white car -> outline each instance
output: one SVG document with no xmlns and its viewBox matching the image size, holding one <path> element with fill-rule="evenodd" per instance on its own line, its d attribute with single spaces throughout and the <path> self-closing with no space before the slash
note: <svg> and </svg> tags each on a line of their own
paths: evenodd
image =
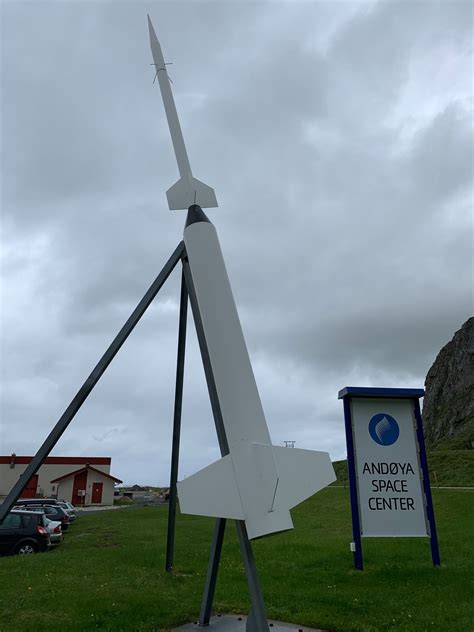
<svg viewBox="0 0 474 632">
<path fill-rule="evenodd" d="M 76 514 L 76 510 L 74 506 L 70 502 L 59 500 L 58 500 L 56 504 L 57 504 L 66 511 L 69 516 L 71 521 L 73 521 L 77 518 Z"/>
<path fill-rule="evenodd" d="M 62 541 L 64 537 L 62 531 L 62 525 L 60 521 L 55 521 L 51 520 L 44 515 L 45 525 L 47 530 L 50 536 L 50 540 L 51 544 L 58 544 Z"/>
</svg>

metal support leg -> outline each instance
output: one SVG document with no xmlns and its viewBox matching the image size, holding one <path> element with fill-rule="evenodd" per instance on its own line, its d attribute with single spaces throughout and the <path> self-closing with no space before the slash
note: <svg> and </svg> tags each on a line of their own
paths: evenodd
<svg viewBox="0 0 474 632">
<path fill-rule="evenodd" d="M 348 473 L 349 479 L 351 511 L 353 538 L 355 549 L 353 553 L 355 568 L 361 571 L 363 570 L 363 559 L 359 507 L 356 469 L 354 457 L 354 444 L 352 424 L 352 416 L 350 400 L 347 396 L 343 398 L 345 424 L 347 452 Z"/>
<path fill-rule="evenodd" d="M 184 373 L 186 334 L 188 297 L 184 275 L 182 271 L 180 306 L 176 379 L 173 429 L 172 448 L 169 501 L 166 561 L 165 567 L 167 572 L 171 572 L 173 565 L 177 494 L 177 484 L 181 422 L 182 402 Z"/>
<path fill-rule="evenodd" d="M 0 522 L 5 517 L 20 496 L 30 479 L 37 471 L 56 444 L 90 393 L 134 328 L 161 288 L 180 259 L 184 251 L 184 242 L 180 242 L 164 267 L 102 357 L 56 424 L 38 451 L 11 490 L 0 508 Z"/>
<path fill-rule="evenodd" d="M 242 557 L 243 557 L 251 600 L 251 609 L 247 619 L 246 632 L 269 632 L 269 628 L 263 598 L 261 591 L 253 553 L 246 529 L 245 522 L 238 520 L 236 523 Z"/>
<path fill-rule="evenodd" d="M 416 429 L 419 451 L 420 463 L 423 475 L 423 485 L 426 503 L 426 512 L 429 526 L 430 536 L 430 542 L 432 562 L 435 567 L 439 567 L 441 564 L 433 504 L 426 451 L 421 413 L 420 409 L 419 400 L 415 399 L 413 403 L 416 425 Z"/>
<path fill-rule="evenodd" d="M 217 579 L 218 570 L 220 561 L 224 536 L 226 523 L 226 519 L 220 518 L 216 520 L 213 536 L 204 591 L 199 619 L 199 626 L 208 626 L 210 621 L 212 607 Z"/>
</svg>

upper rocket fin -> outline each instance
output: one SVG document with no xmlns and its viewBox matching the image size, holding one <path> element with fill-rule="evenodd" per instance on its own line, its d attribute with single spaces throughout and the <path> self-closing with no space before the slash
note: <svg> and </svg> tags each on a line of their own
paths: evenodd
<svg viewBox="0 0 474 632">
<path fill-rule="evenodd" d="M 181 178 L 166 192 L 168 203 L 170 210 L 183 209 L 188 209 L 191 205 L 196 204 L 202 208 L 217 207 L 218 205 L 215 192 L 213 188 L 205 184 L 193 176 L 186 178 Z"/>
</svg>

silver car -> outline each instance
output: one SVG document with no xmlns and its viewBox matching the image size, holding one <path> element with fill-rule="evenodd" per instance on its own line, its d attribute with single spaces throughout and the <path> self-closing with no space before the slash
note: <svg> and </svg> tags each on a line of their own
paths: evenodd
<svg viewBox="0 0 474 632">
<path fill-rule="evenodd" d="M 64 501 L 58 500 L 56 504 L 58 505 L 65 510 L 69 517 L 71 522 L 75 520 L 77 518 L 75 510 L 75 507 L 70 503 L 66 501 Z"/>
<path fill-rule="evenodd" d="M 60 521 L 55 521 L 51 520 L 45 516 L 44 517 L 45 525 L 48 532 L 50 536 L 50 541 L 52 545 L 56 545 L 60 543 L 64 538 L 62 531 L 62 525 Z"/>
</svg>

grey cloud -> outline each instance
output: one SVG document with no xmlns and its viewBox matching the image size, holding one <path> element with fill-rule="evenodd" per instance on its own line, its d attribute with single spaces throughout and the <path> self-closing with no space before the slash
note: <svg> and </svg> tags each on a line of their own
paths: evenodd
<svg viewBox="0 0 474 632">
<path fill-rule="evenodd" d="M 458 104 L 453 103 L 438 115 L 428 128 L 421 131 L 415 140 L 409 167 L 413 170 L 414 176 L 418 188 L 430 196 L 426 202 L 433 202 L 439 205 L 456 194 L 459 189 L 464 190 L 467 194 L 472 183 L 473 169 L 472 145 L 473 135 L 472 120 L 464 109 Z"/>
<path fill-rule="evenodd" d="M 472 256 L 469 236 L 472 225 L 472 131 L 466 105 L 473 93 L 463 60 L 473 38 L 469 3 L 160 3 L 103 3 L 10 3 L 2 5 L 2 178 L 3 280 L 1 302 L 2 388 L 0 452 L 33 453 L 181 239 L 184 215 L 166 210 L 165 191 L 178 177 L 159 93 L 153 81 L 145 12 L 150 11 L 166 57 L 194 173 L 215 188 L 221 207 L 208 213 L 217 227 L 274 442 L 295 438 L 300 447 L 326 449 L 340 459 L 345 451 L 342 411 L 336 392 L 345 385 L 421 386 L 435 354 L 472 311 Z M 169 467 L 180 274 L 175 272 L 56 448 L 56 453 L 111 454 L 114 474 L 131 482 L 165 483 Z M 181 475 L 188 475 L 219 456 L 193 323 L 190 318 L 185 387 Z M 426 59 L 440 59 L 449 54 L 456 94 L 428 87 L 406 106 L 406 93 Z"/>
</svg>

